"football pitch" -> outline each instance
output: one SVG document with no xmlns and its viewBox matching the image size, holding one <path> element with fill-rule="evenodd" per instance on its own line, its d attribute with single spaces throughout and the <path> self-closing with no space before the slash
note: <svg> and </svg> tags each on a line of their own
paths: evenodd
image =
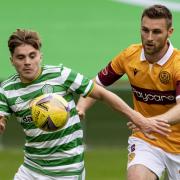
<svg viewBox="0 0 180 180">
<path fill-rule="evenodd" d="M 126 178 L 126 170 L 127 154 L 127 150 L 124 148 L 109 148 L 105 147 L 107 148 L 100 148 L 88 150 L 86 150 L 85 155 L 86 178 L 86 180 L 125 180 Z M 15 173 L 20 165 L 23 161 L 23 152 L 18 149 L 3 149 L 5 150 L 0 150 L 0 157 L 1 161 L 0 166 L 0 179 L 3 180 L 12 180 Z M 162 176 L 161 180 L 165 179 Z"/>
<path fill-rule="evenodd" d="M 9 60 L 9 53 L 7 47 L 7 40 L 10 34 L 18 28 L 25 28 L 34 30 L 39 32 L 42 38 L 43 44 L 42 52 L 44 64 L 51 64 L 56 65 L 61 63 L 91 78 L 95 76 L 99 70 L 105 66 L 117 53 L 131 44 L 140 42 L 139 28 L 140 26 L 140 17 L 143 7 L 133 4 L 123 3 L 119 0 L 56 0 L 50 1 L 36 0 L 32 0 L 27 4 L 22 0 L 12 1 L 8 0 L 4 1 L 2 0 L 0 10 L 1 23 L 0 48 L 0 68 L 1 66 L 0 80 L 3 80 L 14 72 Z M 116 113 L 100 103 L 98 103 L 88 112 L 85 124 L 85 142 L 89 145 L 94 147 L 85 151 L 86 180 L 126 180 L 126 175 L 127 151 L 125 147 L 127 146 L 127 139 L 130 133 L 127 129 L 125 118 Z M 22 143 L 23 144 L 21 129 L 16 126 L 17 122 L 9 122 L 6 133 L 2 137 L 3 145 L 7 146 L 16 147 L 16 149 L 5 148 L 0 151 L 0 180 L 12 180 L 13 176 L 17 170 L 19 166 L 23 161 Z M 180 28 L 179 23 L 180 15 L 179 11 L 173 11 L 175 32 L 171 40 L 175 47 L 180 48 L 179 37 Z M 118 84 L 115 88 L 116 93 L 120 95 L 125 101 L 132 105 L 131 98 L 131 94 L 125 84 L 123 89 L 121 84 L 120 90 L 117 89 Z M 175 2 L 180 3 L 180 0 L 166 0 L 163 2 Z M 150 0 L 143 0 L 141 2 L 150 2 Z M 104 148 L 98 147 L 102 145 Z M 124 81 L 119 83 L 125 83 Z"/>
<path fill-rule="evenodd" d="M 126 149 L 115 148 L 111 149 L 103 148 L 97 148 L 99 149 L 86 150 L 85 156 L 86 176 L 86 180 L 125 180 L 126 168 L 127 154 Z M 3 149 L 5 150 L 0 150 L 0 157 L 1 161 L 0 166 L 0 179 L 3 180 L 12 180 L 14 175 L 17 170 L 19 166 L 23 161 L 23 152 L 17 149 Z"/>
<path fill-rule="evenodd" d="M 156 1 L 148 0 L 138 0 L 139 3 L 136 4 L 137 1 L 132 1 L 135 3 L 128 3 L 131 1 L 121 0 L 56 0 L 50 1 L 38 0 L 32 0 L 26 5 L 23 0 L 12 1 L 10 0 L 1 0 L 0 15 L 1 19 L 0 50 L 0 68 L 1 66 L 0 81 L 6 78 L 14 71 L 9 60 L 9 54 L 7 46 L 7 41 L 10 34 L 19 28 L 31 29 L 39 32 L 42 39 L 43 64 L 48 64 L 57 65 L 61 63 L 91 78 L 95 76 L 97 72 L 101 69 L 115 56 L 123 49 L 132 44 L 140 42 L 140 36 L 139 32 L 140 24 L 140 17 L 144 7 L 143 7 L 138 4 L 146 5 Z M 180 47 L 178 39 L 180 28 L 179 24 L 180 14 L 177 8 L 180 7 L 180 0 L 165 0 L 161 0 L 161 2 L 173 4 L 174 1 L 179 4 L 172 8 L 173 12 L 175 30 L 171 40 L 174 46 L 178 48 Z M 173 10 L 176 7 L 177 10 Z"/>
</svg>

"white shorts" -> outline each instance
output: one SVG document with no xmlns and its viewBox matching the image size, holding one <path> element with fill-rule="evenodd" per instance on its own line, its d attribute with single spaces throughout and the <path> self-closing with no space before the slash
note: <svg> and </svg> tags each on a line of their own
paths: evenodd
<svg viewBox="0 0 180 180">
<path fill-rule="evenodd" d="M 135 137 L 129 137 L 128 144 L 129 144 L 128 149 L 129 152 L 128 157 L 128 168 L 133 165 L 135 165 L 139 164 L 143 165 L 149 169 L 153 172 L 160 178 L 162 174 L 162 173 L 165 169 L 166 168 L 168 174 L 169 180 L 180 180 L 180 154 L 176 154 L 168 153 L 163 150 L 148 143 L 143 140 L 140 139 Z"/>
<path fill-rule="evenodd" d="M 49 176 L 37 173 L 29 169 L 22 165 L 19 168 L 17 173 L 15 174 L 14 179 L 15 180 L 85 180 L 85 169 L 82 174 L 83 175 L 69 176 L 65 176 L 61 177 L 63 176 L 55 177 Z"/>
</svg>

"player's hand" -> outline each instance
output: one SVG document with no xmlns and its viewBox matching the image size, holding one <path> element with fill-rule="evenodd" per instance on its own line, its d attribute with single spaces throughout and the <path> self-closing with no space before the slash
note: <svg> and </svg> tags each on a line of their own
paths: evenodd
<svg viewBox="0 0 180 180">
<path fill-rule="evenodd" d="M 140 127 L 139 129 L 134 123 L 130 122 L 128 122 L 127 125 L 130 130 L 132 130 L 132 132 L 135 132 L 140 131 Z M 152 140 L 156 140 L 157 138 L 154 136 L 152 134 L 141 131 L 146 137 Z"/>
<path fill-rule="evenodd" d="M 0 117 L 0 134 L 2 134 L 5 130 L 6 124 L 6 120 L 2 117 Z"/>
<path fill-rule="evenodd" d="M 81 110 L 77 107 L 76 108 L 76 109 L 80 118 L 80 120 L 86 119 L 85 118 L 85 112 Z"/>
<path fill-rule="evenodd" d="M 168 136 L 169 135 L 167 134 L 171 132 L 170 127 L 170 126 L 167 121 L 163 120 L 158 120 L 155 118 L 154 117 L 150 118 L 146 118 L 139 113 L 139 120 L 137 121 L 136 119 L 135 123 L 136 122 L 137 129 L 138 127 L 142 133 L 143 132 L 145 136 L 151 139 L 157 139 L 150 133 L 158 133 L 164 136 Z"/>
<path fill-rule="evenodd" d="M 134 132 L 136 131 L 140 131 L 140 129 L 132 122 L 127 122 L 127 124 L 128 128 Z"/>
</svg>

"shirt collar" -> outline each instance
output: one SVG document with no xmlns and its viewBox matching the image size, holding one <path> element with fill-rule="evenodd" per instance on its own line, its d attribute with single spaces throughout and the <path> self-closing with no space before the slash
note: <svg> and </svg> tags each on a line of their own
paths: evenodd
<svg viewBox="0 0 180 180">
<path fill-rule="evenodd" d="M 163 65 L 166 63 L 172 54 L 174 50 L 174 48 L 170 41 L 169 42 L 169 46 L 168 50 L 164 56 L 157 62 L 156 61 L 157 64 L 162 66 Z M 140 59 L 142 61 L 146 61 L 145 54 L 144 53 L 144 49 L 142 48 Z"/>
</svg>

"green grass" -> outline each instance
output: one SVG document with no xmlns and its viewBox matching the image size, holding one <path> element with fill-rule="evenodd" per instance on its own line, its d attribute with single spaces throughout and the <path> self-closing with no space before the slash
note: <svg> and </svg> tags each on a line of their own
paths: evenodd
<svg viewBox="0 0 180 180">
<path fill-rule="evenodd" d="M 143 7 L 135 6 L 122 3 L 118 3 L 112 0 L 56 0 L 50 1 L 38 0 L 32 0 L 27 4 L 22 0 L 13 1 L 11 0 L 2 0 L 0 8 L 1 25 L 0 44 L 0 68 L 1 66 L 0 80 L 3 80 L 15 71 L 11 64 L 9 58 L 9 54 L 7 46 L 7 42 L 9 35 L 18 28 L 23 28 L 32 29 L 39 32 L 43 43 L 42 49 L 43 53 L 43 62 L 46 64 L 52 64 L 56 65 L 62 63 L 71 68 L 82 73 L 91 78 L 95 76 L 97 72 L 101 69 L 115 56 L 123 49 L 131 44 L 140 42 L 140 36 L 139 32 L 140 24 L 140 18 Z M 179 34 L 180 28 L 179 24 L 180 14 L 179 12 L 174 12 L 174 24 L 175 30 L 171 40 L 174 46 L 178 48 L 180 47 L 179 40 Z"/>
<path fill-rule="evenodd" d="M 125 179 L 126 165 L 126 150 L 124 149 L 122 150 L 118 148 L 117 149 L 113 149 L 99 148 L 101 149 L 97 149 L 87 150 L 85 154 L 86 175 L 86 180 L 114 180 Z M 3 149 L 5 150 L 0 150 L 0 157 L 1 161 L 0 166 L 0 179 L 5 180 L 9 180 L 13 179 L 13 177 L 18 168 L 23 161 L 23 152 L 19 150 L 15 149 Z"/>
<path fill-rule="evenodd" d="M 86 180 L 125 180 L 126 178 L 126 167 L 127 153 L 126 149 L 116 148 L 99 148 L 97 149 L 87 150 L 85 154 L 86 177 Z M 12 180 L 15 173 L 20 165 L 23 161 L 23 152 L 17 149 L 3 149 L 5 150 L 0 150 L 0 161 L 1 159 L 0 168 L 0 179 L 5 180 Z"/>
<path fill-rule="evenodd" d="M 19 151 L 21 150 L 13 149 L 3 149 L 5 150 L 0 150 L 0 179 L 5 180 L 12 180 L 15 173 L 20 165 L 23 161 L 23 152 Z"/>
<path fill-rule="evenodd" d="M 86 170 L 86 174 L 87 180 L 121 180 L 125 179 L 126 175 L 126 169 L 127 153 L 126 149 L 119 149 L 121 148 L 113 149 L 109 149 L 105 148 L 107 149 L 99 149 L 88 151 L 86 151 L 85 158 Z"/>
</svg>

